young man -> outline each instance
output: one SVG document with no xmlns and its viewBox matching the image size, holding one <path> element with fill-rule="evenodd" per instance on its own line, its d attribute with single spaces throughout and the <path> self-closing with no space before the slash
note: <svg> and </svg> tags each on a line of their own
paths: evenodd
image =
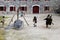
<svg viewBox="0 0 60 40">
<path fill-rule="evenodd" d="M 48 15 L 47 18 L 43 19 L 46 20 L 46 28 L 47 28 L 49 27 L 47 26 L 52 24 L 52 16 Z"/>
<path fill-rule="evenodd" d="M 36 25 L 37 21 L 37 19 L 35 15 L 33 19 L 34 25 L 34 27 L 38 26 Z"/>
</svg>

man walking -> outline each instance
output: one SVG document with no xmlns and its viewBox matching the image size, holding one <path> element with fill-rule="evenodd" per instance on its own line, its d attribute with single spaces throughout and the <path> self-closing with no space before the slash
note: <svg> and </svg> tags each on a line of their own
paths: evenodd
<svg viewBox="0 0 60 40">
<path fill-rule="evenodd" d="M 35 16 L 34 16 L 33 21 L 34 23 L 34 27 L 38 26 L 36 25 L 37 21 L 37 17 Z"/>
</svg>

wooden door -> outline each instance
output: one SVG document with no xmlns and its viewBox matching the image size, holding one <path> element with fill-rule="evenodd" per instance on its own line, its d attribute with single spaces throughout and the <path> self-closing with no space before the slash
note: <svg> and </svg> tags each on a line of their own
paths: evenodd
<svg viewBox="0 0 60 40">
<path fill-rule="evenodd" d="M 33 9 L 33 13 L 39 13 L 39 6 L 34 6 Z"/>
</svg>

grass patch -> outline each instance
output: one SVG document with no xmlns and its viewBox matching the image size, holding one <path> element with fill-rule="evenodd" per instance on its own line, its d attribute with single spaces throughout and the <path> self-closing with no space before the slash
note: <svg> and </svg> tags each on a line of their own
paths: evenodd
<svg viewBox="0 0 60 40">
<path fill-rule="evenodd" d="M 0 17 L 0 22 L 1 22 L 3 18 L 2 17 L 1 15 Z M 5 20 L 6 19 L 10 17 L 5 16 Z"/>
<path fill-rule="evenodd" d="M 0 29 L 0 40 L 5 40 L 5 36 L 3 35 L 5 35 L 5 31 L 2 29 Z"/>
<path fill-rule="evenodd" d="M 5 18 L 11 18 L 6 16 L 5 16 Z"/>
</svg>

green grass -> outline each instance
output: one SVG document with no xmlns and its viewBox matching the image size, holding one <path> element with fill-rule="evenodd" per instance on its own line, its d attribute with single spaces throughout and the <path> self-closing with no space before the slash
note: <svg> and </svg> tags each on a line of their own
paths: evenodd
<svg viewBox="0 0 60 40">
<path fill-rule="evenodd" d="M 1 15 L 0 17 L 0 22 L 1 22 L 3 18 L 2 17 Z M 10 17 L 5 16 L 5 20 L 6 19 Z"/>
<path fill-rule="evenodd" d="M 5 18 L 10 18 L 6 16 L 5 16 Z"/>
<path fill-rule="evenodd" d="M 5 40 L 5 36 L 3 35 L 5 35 L 5 31 L 1 29 L 0 30 L 0 40 Z"/>
<path fill-rule="evenodd" d="M 0 23 L 2 19 L 2 16 L 0 16 Z"/>
<path fill-rule="evenodd" d="M 5 40 L 5 35 L 4 37 L 5 33 L 5 30 L 0 28 L 0 40 Z M 1 22 L 3 18 L 2 17 L 1 15 L 0 17 L 0 22 Z M 10 17 L 5 16 L 5 20 L 6 19 Z M 5 23 L 5 25 L 6 25 L 6 24 Z M 0 26 L 1 26 L 1 25 L 0 24 Z"/>
</svg>

